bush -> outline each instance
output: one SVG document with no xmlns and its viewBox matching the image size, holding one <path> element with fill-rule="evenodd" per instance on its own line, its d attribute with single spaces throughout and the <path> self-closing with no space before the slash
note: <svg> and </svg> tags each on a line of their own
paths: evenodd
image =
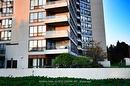
<svg viewBox="0 0 130 86">
<path fill-rule="evenodd" d="M 55 78 L 39 77 L 15 77 L 17 78 L 9 77 L 11 78 L 7 77 L 0 77 L 0 86 L 130 86 L 130 79 L 112 79 L 96 80 L 89 80 L 85 79 L 73 78 L 67 78 L 63 77 L 59 78 Z"/>
<path fill-rule="evenodd" d="M 74 58 L 72 62 L 72 67 L 81 68 L 91 67 L 92 61 L 92 59 L 88 57 L 76 57 L 78 58 Z"/>
<path fill-rule="evenodd" d="M 84 56 L 78 57 L 65 53 L 65 54 L 58 55 L 55 59 L 54 58 L 53 65 L 54 67 L 63 68 L 71 68 L 69 67 L 76 68 L 86 68 L 91 67 L 92 61 L 93 63 L 92 58 L 88 57 L 82 57 Z"/>
<path fill-rule="evenodd" d="M 58 67 L 63 68 L 70 67 L 72 63 L 73 57 L 75 56 L 65 53 L 60 55 L 59 55 L 54 59 L 53 64 L 54 67 Z"/>
</svg>

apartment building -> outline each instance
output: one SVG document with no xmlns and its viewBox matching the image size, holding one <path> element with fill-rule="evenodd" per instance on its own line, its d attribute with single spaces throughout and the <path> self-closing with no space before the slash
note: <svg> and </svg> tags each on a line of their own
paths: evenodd
<svg viewBox="0 0 130 86">
<path fill-rule="evenodd" d="M 104 24 L 103 11 L 102 0 L 1 0 L 0 3 L 0 67 L 9 68 L 40 68 L 51 67 L 52 63 L 56 56 L 62 53 L 69 53 L 75 55 L 82 55 L 83 53 L 83 48 L 89 46 L 91 41 L 94 40 L 101 43 L 102 48 L 106 51 L 106 47 L 105 32 Z"/>
</svg>

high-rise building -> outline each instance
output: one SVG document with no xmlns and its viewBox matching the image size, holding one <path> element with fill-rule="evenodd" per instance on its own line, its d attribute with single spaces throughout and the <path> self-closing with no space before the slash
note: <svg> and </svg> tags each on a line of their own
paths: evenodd
<svg viewBox="0 0 130 86">
<path fill-rule="evenodd" d="M 83 48 L 90 45 L 88 44 L 93 40 L 94 40 L 101 43 L 102 48 L 106 51 L 105 31 L 104 24 L 103 7 L 102 0 L 0 0 L 0 67 L 11 68 L 39 68 L 50 67 L 52 64 L 53 59 L 58 55 L 62 53 L 69 53 L 75 55 L 82 55 L 83 53 Z"/>
</svg>

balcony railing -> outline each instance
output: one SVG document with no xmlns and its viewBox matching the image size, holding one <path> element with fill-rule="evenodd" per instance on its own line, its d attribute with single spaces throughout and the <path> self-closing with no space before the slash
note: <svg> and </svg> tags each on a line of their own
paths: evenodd
<svg viewBox="0 0 130 86">
<path fill-rule="evenodd" d="M 65 14 L 67 15 L 63 15 L 51 16 L 47 16 L 45 20 L 45 23 L 53 23 L 60 22 L 64 22 L 69 20 L 69 14 Z"/>
<path fill-rule="evenodd" d="M 55 54 L 68 53 L 70 49 L 69 46 L 64 46 L 64 48 L 57 48 L 49 49 L 45 50 L 45 54 Z"/>
<path fill-rule="evenodd" d="M 47 31 L 45 37 L 46 38 L 55 38 L 64 37 L 68 37 L 68 33 L 69 35 L 68 30 L 60 30 L 58 31 Z"/>
<path fill-rule="evenodd" d="M 59 0 L 57 1 L 49 1 L 45 4 L 48 5 L 56 4 L 63 3 L 67 3 L 69 1 L 67 0 Z"/>
<path fill-rule="evenodd" d="M 34 52 L 43 51 L 47 48 L 43 47 L 30 47 L 29 52 Z"/>
<path fill-rule="evenodd" d="M 47 46 L 47 50 L 51 50 L 60 49 L 69 49 L 69 46 Z"/>
<path fill-rule="evenodd" d="M 45 4 L 48 5 L 53 4 L 57 4 L 58 2 L 58 4 L 63 2 L 67 2 L 67 0 L 59 0 L 57 1 L 49 1 Z"/>
<path fill-rule="evenodd" d="M 46 9 L 54 8 L 61 7 L 67 7 L 68 6 L 68 2 L 70 1 L 67 0 L 60 0 L 56 1 L 50 1 L 46 2 L 45 10 Z"/>
</svg>

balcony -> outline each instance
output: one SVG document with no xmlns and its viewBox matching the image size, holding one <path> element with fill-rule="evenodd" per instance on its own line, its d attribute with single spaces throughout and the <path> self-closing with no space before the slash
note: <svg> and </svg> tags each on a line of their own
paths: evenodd
<svg viewBox="0 0 130 86">
<path fill-rule="evenodd" d="M 47 16 L 45 20 L 46 25 L 48 23 L 57 23 L 68 22 L 68 16 L 66 15 L 62 15 L 58 16 Z"/>
<path fill-rule="evenodd" d="M 77 46 L 78 50 L 82 50 L 82 47 L 81 46 Z"/>
<path fill-rule="evenodd" d="M 78 42 L 82 42 L 82 41 L 79 37 L 77 40 Z"/>
<path fill-rule="evenodd" d="M 49 49 L 45 50 L 45 54 L 55 54 L 68 53 L 69 51 L 69 47 L 63 46 L 62 47 Z"/>
<path fill-rule="evenodd" d="M 60 0 L 56 1 L 50 1 L 46 3 L 45 7 L 46 11 L 47 9 L 51 9 L 54 8 L 52 9 L 57 8 L 66 7 L 67 9 L 67 6 L 68 0 Z"/>
<path fill-rule="evenodd" d="M 68 37 L 68 30 L 60 30 L 58 31 L 47 31 L 45 37 L 46 38 L 57 38 Z"/>
</svg>

